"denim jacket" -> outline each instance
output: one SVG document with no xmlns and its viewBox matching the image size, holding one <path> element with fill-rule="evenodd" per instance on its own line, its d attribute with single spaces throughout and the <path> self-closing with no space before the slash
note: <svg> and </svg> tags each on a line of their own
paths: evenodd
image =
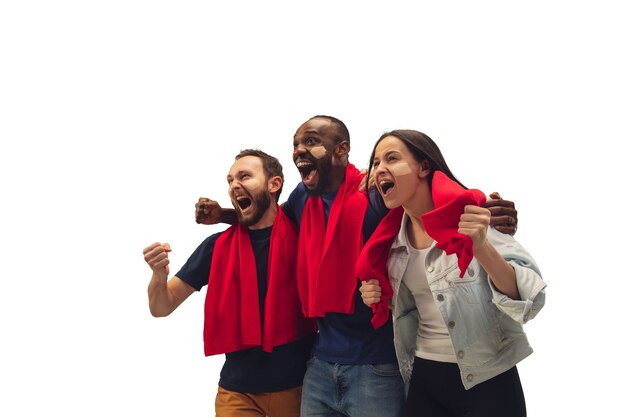
<svg viewBox="0 0 626 417">
<path fill-rule="evenodd" d="M 499 292 L 492 284 L 487 273 L 474 258 L 461 279 L 456 255 L 447 256 L 444 251 L 432 246 L 426 256 L 426 275 L 434 299 L 448 328 L 456 355 L 464 388 L 468 389 L 506 371 L 533 352 L 521 325 L 535 317 L 545 302 L 545 286 L 536 263 L 527 251 L 510 236 L 488 227 L 488 238 L 491 243 L 515 270 L 517 284 L 521 300 L 514 300 Z M 407 217 L 405 213 L 402 222 L 402 226 L 391 247 L 388 262 L 389 277 L 393 290 L 391 305 L 394 329 L 394 342 L 400 370 L 405 383 L 409 384 L 415 355 L 419 315 L 414 299 L 402 279 L 408 264 L 409 254 L 406 238 Z"/>
</svg>

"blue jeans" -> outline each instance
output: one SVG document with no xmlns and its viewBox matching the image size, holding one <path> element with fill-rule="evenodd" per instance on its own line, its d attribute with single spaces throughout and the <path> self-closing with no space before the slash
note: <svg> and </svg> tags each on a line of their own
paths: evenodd
<svg viewBox="0 0 626 417">
<path fill-rule="evenodd" d="M 403 415 L 404 395 L 404 386 L 397 363 L 370 365 L 343 365 L 324 361 L 314 357 L 309 363 L 306 372 L 303 385 L 301 407 L 301 417 L 399 417 Z"/>
</svg>

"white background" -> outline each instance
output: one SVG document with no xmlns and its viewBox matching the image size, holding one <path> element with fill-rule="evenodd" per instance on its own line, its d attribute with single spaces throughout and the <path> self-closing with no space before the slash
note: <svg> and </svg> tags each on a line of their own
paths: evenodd
<svg viewBox="0 0 626 417">
<path fill-rule="evenodd" d="M 625 18 L 616 1 L 530 1 L 409 2 L 269 1 L 217 2 L 195 1 L 22 1 L 0 2 L 0 178 L 1 184 L 0 415 L 131 416 L 211 416 L 222 357 L 204 358 L 202 348 L 202 311 L 204 292 L 194 295 L 168 318 L 155 319 L 148 313 L 146 289 L 151 272 L 142 257 L 142 248 L 157 240 L 170 242 L 173 274 L 201 241 L 224 226 L 199 226 L 194 223 L 194 204 L 199 196 L 210 196 L 228 207 L 225 176 L 236 154 L 241 148 L 258 147 L 280 158 L 286 169 L 285 199 L 299 178 L 291 160 L 292 136 L 299 125 L 315 114 L 329 114 L 344 120 L 352 134 L 351 162 L 364 168 L 374 142 L 386 129 L 414 128 L 436 139 L 454 172 L 465 184 L 515 200 L 519 213 L 518 240 L 534 255 L 548 284 L 547 306 L 526 328 L 536 353 L 519 365 L 530 416 L 581 415 L 617 415 L 623 388 L 623 296 L 626 276 L 623 265 L 623 158 L 617 147 L 625 138 L 626 65 L 624 61 Z"/>
</svg>

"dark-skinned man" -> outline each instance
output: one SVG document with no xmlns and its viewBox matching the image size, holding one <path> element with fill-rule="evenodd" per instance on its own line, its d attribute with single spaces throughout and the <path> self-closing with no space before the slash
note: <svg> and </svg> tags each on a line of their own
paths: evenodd
<svg viewBox="0 0 626 417">
<path fill-rule="evenodd" d="M 293 138 L 293 160 L 301 175 L 301 180 L 282 207 L 285 213 L 299 228 L 298 257 L 298 286 L 304 315 L 316 318 L 319 331 L 304 380 L 301 411 L 301 416 L 329 416 L 390 417 L 401 416 L 404 400 L 404 385 L 400 375 L 394 349 L 391 319 L 376 330 L 371 324 L 372 310 L 361 303 L 355 267 L 360 250 L 387 211 L 377 194 L 367 196 L 363 190 L 363 174 L 348 161 L 350 138 L 348 130 L 343 122 L 333 116 L 315 116 L 299 127 Z M 492 199 L 486 206 L 492 213 L 492 225 L 504 233 L 514 233 L 517 221 L 517 213 L 512 202 L 499 199 L 499 195 L 493 194 Z M 222 209 L 212 200 L 201 198 L 196 205 L 196 222 L 207 224 L 233 220 L 232 212 Z"/>
</svg>

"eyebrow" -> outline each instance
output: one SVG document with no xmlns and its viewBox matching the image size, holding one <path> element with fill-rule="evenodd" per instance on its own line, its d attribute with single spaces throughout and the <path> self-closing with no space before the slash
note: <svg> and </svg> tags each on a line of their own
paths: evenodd
<svg viewBox="0 0 626 417">
<path fill-rule="evenodd" d="M 305 131 L 304 130 L 303 135 L 314 134 L 320 134 L 318 130 L 314 129 L 309 129 Z M 294 134 L 293 138 L 296 139 L 297 135 L 298 134 Z"/>
<path fill-rule="evenodd" d="M 252 175 L 252 171 L 249 169 L 241 169 L 232 174 L 227 174 L 227 179 L 240 176 L 244 174 Z"/>
<path fill-rule="evenodd" d="M 397 153 L 400 151 L 393 149 L 389 150 L 387 150 L 380 156 L 383 157 L 388 156 L 388 155 L 393 153 Z M 380 159 L 378 157 L 374 156 L 374 160 Z"/>
<path fill-rule="evenodd" d="M 309 129 L 305 131 L 304 131 L 301 136 L 308 137 L 308 135 L 322 135 L 322 134 L 319 130 L 315 129 Z M 297 136 L 294 136 L 294 140 L 296 137 Z"/>
</svg>

